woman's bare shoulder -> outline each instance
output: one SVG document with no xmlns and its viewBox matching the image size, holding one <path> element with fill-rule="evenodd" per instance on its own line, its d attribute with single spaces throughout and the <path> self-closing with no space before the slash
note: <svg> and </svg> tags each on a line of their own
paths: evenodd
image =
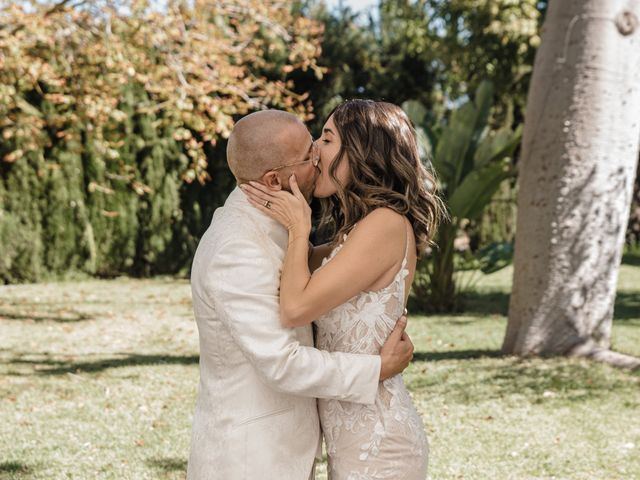
<svg viewBox="0 0 640 480">
<path fill-rule="evenodd" d="M 356 226 L 356 228 L 360 226 L 372 228 L 382 228 L 388 230 L 394 230 L 400 227 L 404 227 L 406 225 L 405 220 L 406 217 L 390 208 L 386 207 L 380 207 L 367 214 Z"/>
<path fill-rule="evenodd" d="M 366 237 L 370 239 L 384 240 L 384 244 L 387 248 L 392 243 L 399 242 L 404 244 L 406 233 L 406 221 L 404 216 L 389 208 L 385 207 L 381 207 L 372 211 L 356 224 L 353 230 L 353 235 L 354 239 L 362 239 Z"/>
</svg>

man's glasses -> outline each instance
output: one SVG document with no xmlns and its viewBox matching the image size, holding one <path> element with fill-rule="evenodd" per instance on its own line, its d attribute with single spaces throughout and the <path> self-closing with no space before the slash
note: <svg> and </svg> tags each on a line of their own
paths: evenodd
<svg viewBox="0 0 640 480">
<path fill-rule="evenodd" d="M 317 144 L 313 141 L 310 148 L 311 152 L 310 153 L 311 158 L 301 161 L 289 164 L 284 165 L 269 169 L 268 171 L 277 171 L 289 167 L 305 164 L 309 162 L 315 167 L 317 167 L 320 159 L 319 154 L 319 150 Z"/>
</svg>

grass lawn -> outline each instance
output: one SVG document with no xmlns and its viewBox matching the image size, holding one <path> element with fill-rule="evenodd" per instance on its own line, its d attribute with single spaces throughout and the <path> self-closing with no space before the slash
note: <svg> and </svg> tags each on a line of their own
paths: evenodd
<svg viewBox="0 0 640 480">
<path fill-rule="evenodd" d="M 191 310 L 189 287 L 185 280 L 161 279 L 146 280 L 86 281 L 0 287 L 0 479 L 184 479 L 198 375 L 197 334 Z M 416 346 L 415 361 L 404 375 L 427 428 L 431 451 L 430 479 L 562 479 L 627 480 L 640 478 L 640 375 L 576 359 L 522 360 L 498 355 L 506 322 L 510 269 L 480 279 L 464 314 L 410 318 L 408 330 Z M 640 356 L 640 265 L 627 264 L 622 267 L 613 333 L 613 347 L 624 352 Z M 322 464 L 318 478 L 326 478 Z"/>
</svg>

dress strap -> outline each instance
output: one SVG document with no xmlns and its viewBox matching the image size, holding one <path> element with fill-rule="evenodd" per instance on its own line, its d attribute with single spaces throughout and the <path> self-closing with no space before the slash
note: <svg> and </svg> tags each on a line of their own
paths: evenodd
<svg viewBox="0 0 640 480">
<path fill-rule="evenodd" d="M 405 217 L 406 221 L 406 228 L 405 251 L 403 262 L 403 268 L 405 264 L 406 264 L 408 256 L 409 246 L 409 237 L 411 233 L 409 220 Z"/>
</svg>

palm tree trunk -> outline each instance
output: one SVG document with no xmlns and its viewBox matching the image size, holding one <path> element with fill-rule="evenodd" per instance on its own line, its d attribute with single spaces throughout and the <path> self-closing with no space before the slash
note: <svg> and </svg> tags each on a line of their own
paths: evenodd
<svg viewBox="0 0 640 480">
<path fill-rule="evenodd" d="M 428 309 L 436 311 L 450 311 L 454 309 L 456 305 L 455 285 L 453 276 L 454 270 L 454 242 L 457 231 L 457 225 L 453 224 L 441 225 L 437 235 L 437 242 L 438 248 L 434 254 L 433 269 L 430 275 L 430 292 Z"/>
</svg>

